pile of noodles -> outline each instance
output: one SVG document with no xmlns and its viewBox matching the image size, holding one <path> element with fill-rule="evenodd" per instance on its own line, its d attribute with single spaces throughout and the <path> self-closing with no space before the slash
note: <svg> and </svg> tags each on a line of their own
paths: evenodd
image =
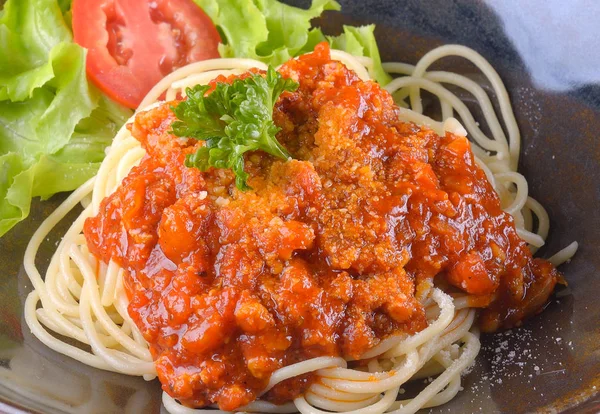
<svg viewBox="0 0 600 414">
<path fill-rule="evenodd" d="M 116 136 L 97 175 L 71 194 L 66 201 L 47 218 L 30 241 L 25 254 L 25 268 L 34 288 L 26 300 L 25 318 L 33 334 L 49 348 L 96 368 L 152 379 L 157 374 L 147 344 L 126 311 L 128 303 L 123 284 L 123 270 L 115 262 L 101 263 L 89 250 L 82 232 L 85 219 L 97 214 L 102 200 L 116 190 L 123 179 L 146 153 L 124 126 Z M 239 411 L 271 413 L 290 413 L 359 412 L 363 414 L 395 413 L 413 413 L 420 409 L 444 404 L 457 394 L 461 386 L 461 374 L 472 364 L 480 349 L 477 329 L 473 326 L 476 310 L 469 307 L 469 297 L 465 294 L 450 296 L 434 286 L 423 300 L 429 325 L 416 335 L 398 335 L 386 339 L 361 357 L 370 360 L 366 369 L 348 368 L 348 361 L 340 357 L 318 357 L 282 368 L 274 372 L 264 393 L 281 381 L 304 373 L 316 372 L 317 378 L 304 395 L 287 404 L 278 406 L 258 399 Z M 549 230 L 549 220 L 545 209 L 528 194 L 528 182 L 517 170 L 520 151 L 520 135 L 506 89 L 492 66 L 476 52 L 463 46 L 449 45 L 430 50 L 415 66 L 403 63 L 385 63 L 384 70 L 399 76 L 385 87 L 394 97 L 400 108 L 400 119 L 429 127 L 441 136 L 447 131 L 470 138 L 477 162 L 500 197 L 503 209 L 514 217 L 519 236 L 528 243 L 533 251 L 542 246 Z M 172 73 L 155 86 L 140 105 L 140 111 L 153 107 L 163 95 L 168 101 L 184 94 L 187 87 L 207 83 L 219 75 L 241 74 L 251 68 L 268 69 L 262 62 L 246 59 L 216 59 L 191 64 Z M 469 60 L 484 74 L 492 88 L 500 110 L 501 124 L 488 95 L 478 83 L 457 73 L 426 70 L 436 61 L 447 56 L 458 56 Z M 43 278 L 34 263 L 38 249 L 52 228 L 80 203 L 86 207 L 65 233 Z M 332 58 L 341 61 L 364 81 L 370 79 L 371 60 L 332 49 Z M 476 99 L 491 135 L 487 135 L 482 131 L 465 103 L 452 91 L 465 90 Z M 410 379 L 436 377 L 413 399 L 397 401 L 401 387 Z M 439 100 L 441 120 L 434 120 L 423 114 L 422 90 Z M 183 407 L 164 392 L 163 403 L 170 413 L 220 412 L 212 408 L 194 409 Z M 578 246 L 574 242 L 549 260 L 557 265 L 571 258 Z M 54 334 L 73 339 L 88 347 L 77 347 L 60 339 Z"/>
</svg>

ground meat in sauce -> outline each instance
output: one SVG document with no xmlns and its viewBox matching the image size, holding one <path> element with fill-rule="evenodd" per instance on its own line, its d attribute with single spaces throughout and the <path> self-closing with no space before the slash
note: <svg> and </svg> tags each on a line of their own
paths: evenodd
<svg viewBox="0 0 600 414">
<path fill-rule="evenodd" d="M 104 261 L 114 260 L 126 270 L 125 281 L 130 300 L 129 313 L 149 343 L 163 389 L 185 405 L 197 407 L 215 403 L 229 411 L 255 400 L 275 369 L 321 355 L 357 357 L 389 335 L 400 332 L 416 333 L 428 325 L 415 292 L 433 280 L 473 294 L 473 304 L 484 308 L 480 318 L 484 331 L 513 326 L 542 308 L 559 275 L 547 261 L 532 258 L 526 244 L 517 236 L 512 218 L 501 210 L 499 200 L 474 160 L 467 139 L 450 134 L 440 137 L 428 129 L 399 121 L 397 109 L 390 95 L 374 82 L 363 82 L 341 63 L 330 60 L 328 47 L 321 43 L 313 53 L 284 64 L 280 73 L 301 83 L 297 92 L 283 94 L 273 111 L 280 141 L 295 158 L 285 162 L 259 152 L 248 155 L 245 163 L 253 190 L 244 193 L 236 190 L 232 171 L 214 169 L 205 173 L 184 166 L 184 157 L 202 143 L 173 137 L 168 130 L 175 119 L 168 103 L 137 115 L 130 129 L 148 153 L 114 193 L 103 201 L 98 215 L 87 220 L 83 231 L 92 252 Z M 289 401 L 310 385 L 310 374 L 278 384 L 265 398 L 277 402 Z"/>
</svg>

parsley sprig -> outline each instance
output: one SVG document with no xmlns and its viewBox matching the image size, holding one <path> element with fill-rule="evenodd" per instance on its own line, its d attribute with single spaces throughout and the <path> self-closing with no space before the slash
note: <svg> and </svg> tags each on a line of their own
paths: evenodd
<svg viewBox="0 0 600 414">
<path fill-rule="evenodd" d="M 175 135 L 205 141 L 205 145 L 186 157 L 186 166 L 195 167 L 203 171 L 213 167 L 233 170 L 236 177 L 236 186 L 241 190 L 251 189 L 247 183 L 248 175 L 244 170 L 244 154 L 249 151 L 262 150 L 278 158 L 287 159 L 291 157 L 286 150 L 276 139 L 276 133 L 280 130 L 272 120 L 274 106 L 279 96 L 285 91 L 295 91 L 299 84 L 291 79 L 284 78 L 270 66 L 265 76 L 257 73 L 244 79 L 236 79 L 230 84 L 219 82 L 211 93 L 206 95 L 210 87 L 205 84 L 186 89 L 187 99 L 172 109 L 179 120 L 172 123 L 172 130 Z"/>
</svg>

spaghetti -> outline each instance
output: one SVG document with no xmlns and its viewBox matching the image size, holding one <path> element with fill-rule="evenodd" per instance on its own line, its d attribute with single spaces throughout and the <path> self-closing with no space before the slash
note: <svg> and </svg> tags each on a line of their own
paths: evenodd
<svg viewBox="0 0 600 414">
<path fill-rule="evenodd" d="M 128 313 L 128 301 L 123 281 L 124 271 L 114 262 L 104 263 L 91 253 L 82 232 L 85 220 L 98 214 L 101 202 L 116 190 L 128 173 L 144 157 L 145 152 L 124 126 L 116 136 L 97 175 L 71 194 L 64 203 L 49 216 L 32 237 L 25 254 L 25 268 L 34 288 L 25 303 L 25 319 L 33 334 L 50 348 L 96 368 L 153 379 L 157 373 L 147 343 Z M 432 287 L 418 296 L 426 311 L 427 327 L 414 335 L 397 335 L 386 338 L 360 357 L 369 363 L 349 369 L 349 361 L 339 357 L 317 357 L 280 368 L 272 374 L 263 394 L 282 381 L 307 373 L 316 373 L 316 379 L 303 395 L 284 405 L 258 400 L 238 410 L 250 412 L 283 413 L 298 412 L 319 414 L 327 412 L 365 413 L 414 413 L 420 409 L 444 404 L 459 392 L 462 374 L 474 361 L 479 350 L 478 330 L 474 326 L 476 313 L 467 294 L 449 294 L 437 287 Z M 427 126 L 440 135 L 450 132 L 471 137 L 478 164 L 499 196 L 503 209 L 514 217 L 518 235 L 535 250 L 543 245 L 549 229 L 548 215 L 542 206 L 529 196 L 526 179 L 516 171 L 520 152 L 520 135 L 506 90 L 495 70 L 477 52 L 462 46 L 450 45 L 431 50 L 415 66 L 402 63 L 388 63 L 383 66 L 388 72 L 401 75 L 385 87 L 397 99 L 401 120 Z M 153 88 L 142 102 L 142 111 L 155 105 L 162 95 L 168 100 L 184 95 L 187 87 L 207 83 L 220 75 L 238 75 L 252 68 L 267 69 L 261 62 L 245 59 L 216 59 L 192 64 L 173 72 Z M 475 64 L 488 79 L 498 99 L 506 134 L 486 93 L 480 85 L 456 73 L 426 70 L 436 61 L 447 56 L 460 56 Z M 38 248 L 57 223 L 80 203 L 86 206 L 62 238 L 43 278 L 35 264 Z M 467 107 L 445 84 L 464 89 L 477 99 L 493 137 L 485 136 Z M 332 58 L 342 62 L 364 80 L 368 80 L 372 65 L 370 59 L 333 50 Z M 413 399 L 396 401 L 401 387 L 413 378 L 437 376 Z M 439 100 L 443 119 L 435 120 L 423 114 L 420 90 L 426 90 Z M 206 410 L 185 408 L 164 392 L 163 403 L 170 413 L 198 413 Z M 550 259 L 557 265 L 570 259 L 578 247 L 574 243 Z M 89 351 L 58 338 L 52 332 L 88 346 Z M 213 413 L 222 411 L 206 409 Z"/>
</svg>

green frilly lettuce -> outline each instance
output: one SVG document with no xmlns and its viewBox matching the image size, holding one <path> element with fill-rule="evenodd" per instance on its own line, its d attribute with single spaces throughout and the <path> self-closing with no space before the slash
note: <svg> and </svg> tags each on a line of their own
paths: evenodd
<svg viewBox="0 0 600 414">
<path fill-rule="evenodd" d="M 343 25 L 344 32 L 337 37 L 327 36 L 327 39 L 332 48 L 342 50 L 356 56 L 365 56 L 371 58 L 373 62 L 372 67 L 368 68 L 372 78 L 382 85 L 389 83 L 392 79 L 388 73 L 382 68 L 378 47 L 374 35 L 375 25 L 369 25 L 357 27 Z"/>
<path fill-rule="evenodd" d="M 373 58 L 373 66 L 370 70 L 372 77 L 383 85 L 392 80 L 383 69 L 374 35 L 374 25 L 358 27 L 344 26 L 344 32 L 338 36 L 325 36 L 319 28 L 311 28 L 311 20 L 320 16 L 325 10 L 340 10 L 340 4 L 333 0 L 313 0 L 310 8 L 306 10 L 290 6 L 275 0 L 194 0 L 210 17 L 221 33 L 223 42 L 218 49 L 222 57 L 243 57 L 255 59 L 273 66 L 278 66 L 293 57 L 311 51 L 318 42 L 328 41 L 333 48 L 343 50 L 355 55 Z"/>
<path fill-rule="evenodd" d="M 0 237 L 28 215 L 31 199 L 37 195 L 45 199 L 58 192 L 73 190 L 95 174 L 104 156 L 105 147 L 109 145 L 118 128 L 127 120 L 130 112 L 104 97 L 87 82 L 85 67 L 86 51 L 72 41 L 71 31 L 65 19 L 70 2 L 51 0 L 8 0 L 0 14 Z"/>
</svg>

